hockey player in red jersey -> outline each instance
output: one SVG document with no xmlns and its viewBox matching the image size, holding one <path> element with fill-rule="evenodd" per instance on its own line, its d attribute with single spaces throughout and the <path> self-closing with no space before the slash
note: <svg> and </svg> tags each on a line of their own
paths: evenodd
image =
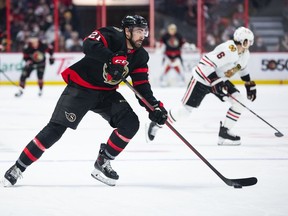
<svg viewBox="0 0 288 216">
<path fill-rule="evenodd" d="M 24 46 L 23 51 L 23 60 L 25 61 L 25 65 L 23 69 L 20 77 L 19 88 L 18 92 L 15 95 L 15 97 L 19 97 L 23 95 L 27 78 L 29 77 L 33 70 L 37 70 L 37 77 L 38 81 L 39 91 L 38 95 L 41 96 L 42 94 L 43 86 L 44 82 L 43 80 L 46 64 L 46 55 L 45 57 L 46 52 L 49 53 L 50 57 L 49 58 L 49 62 L 51 65 L 54 64 L 54 56 L 53 58 L 54 49 L 52 45 L 49 45 L 41 41 L 38 37 L 33 35 L 28 39 L 28 43 Z"/>
<path fill-rule="evenodd" d="M 245 69 L 248 63 L 250 54 L 249 51 L 249 47 L 253 45 L 254 37 L 252 31 L 244 27 L 240 27 L 234 31 L 233 40 L 229 40 L 219 45 L 213 50 L 202 56 L 199 63 L 193 69 L 193 75 L 189 83 L 186 91 L 182 99 L 182 103 L 180 107 L 176 107 L 168 111 L 168 121 L 171 123 L 184 119 L 192 112 L 192 110 L 199 107 L 202 101 L 207 94 L 212 93 L 223 102 L 226 101 L 232 103 L 226 114 L 226 117 L 223 123 L 221 121 L 220 125 L 218 145 L 241 145 L 240 137 L 230 131 L 240 117 L 243 107 L 237 100 L 244 104 L 243 99 L 239 91 L 229 80 L 234 74 L 238 73 L 241 78 L 245 83 L 247 94 L 247 98 L 253 102 L 256 98 L 256 86 L 255 82 L 251 80 L 249 72 Z M 147 133 L 149 140 L 153 140 L 156 134 L 157 130 L 162 127 L 156 123 L 152 121 L 149 125 Z M 233 98 L 229 97 L 230 94 Z"/>
<path fill-rule="evenodd" d="M 15 184 L 27 167 L 40 158 L 45 151 L 61 138 L 67 128 L 76 129 L 78 125 L 87 112 L 90 111 L 100 114 L 114 129 L 106 142 L 101 144 L 99 153 L 94 165 L 94 169 L 91 175 L 98 180 L 110 186 L 114 186 L 119 176 L 111 167 L 110 161 L 115 159 L 124 149 L 139 129 L 139 121 L 137 116 L 123 96 L 117 91 L 118 85 L 121 81 L 122 76 L 126 78 L 127 76 L 131 77 L 134 88 L 141 93 L 146 100 L 155 107 L 155 111 L 148 111 L 150 119 L 160 125 L 164 124 L 167 118 L 167 113 L 162 103 L 155 98 L 151 89 L 148 78 L 148 67 L 147 63 L 149 59 L 148 53 L 142 46 L 143 41 L 148 35 L 148 28 L 147 21 L 142 17 L 138 15 L 128 15 L 122 21 L 122 28 L 112 27 L 106 27 L 93 31 L 89 36 L 84 39 L 83 45 L 83 49 L 85 56 L 79 61 L 63 71 L 62 75 L 67 85 L 59 99 L 51 118 L 49 122 L 34 138 L 24 149 L 15 164 L 5 173 L 3 181 L 4 186 L 10 186 Z M 139 99 L 140 105 L 145 106 Z"/>
</svg>

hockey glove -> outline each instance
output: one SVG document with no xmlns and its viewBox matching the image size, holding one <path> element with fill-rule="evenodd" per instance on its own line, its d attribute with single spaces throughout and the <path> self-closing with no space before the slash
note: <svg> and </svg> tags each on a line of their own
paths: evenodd
<svg viewBox="0 0 288 216">
<path fill-rule="evenodd" d="M 55 60 L 55 58 L 54 57 L 50 57 L 49 60 L 49 64 L 52 65 L 54 64 Z"/>
<path fill-rule="evenodd" d="M 227 96 L 227 93 L 224 92 L 227 92 L 227 87 L 225 83 L 221 78 L 218 78 L 211 82 L 211 89 L 212 93 L 216 94 L 222 97 Z"/>
<path fill-rule="evenodd" d="M 247 94 L 247 98 L 252 101 L 254 101 L 256 98 L 256 85 L 254 81 L 248 81 L 250 82 L 245 82 L 245 86 Z"/>
<path fill-rule="evenodd" d="M 160 125 L 166 124 L 165 123 L 167 119 L 167 111 L 164 107 L 162 102 L 159 101 L 155 106 L 154 104 L 154 111 L 150 111 L 149 114 L 149 119 L 154 122 L 155 122 Z"/>
<path fill-rule="evenodd" d="M 127 63 L 127 57 L 123 51 L 119 51 L 119 52 L 114 53 L 109 60 L 107 66 L 108 64 L 107 68 L 108 76 L 108 80 L 121 80 L 124 71 L 124 67 Z"/>
</svg>

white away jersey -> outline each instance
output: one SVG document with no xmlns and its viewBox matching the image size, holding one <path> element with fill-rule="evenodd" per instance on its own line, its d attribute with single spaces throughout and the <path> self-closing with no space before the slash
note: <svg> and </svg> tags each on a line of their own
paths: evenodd
<svg viewBox="0 0 288 216">
<path fill-rule="evenodd" d="M 216 72 L 217 76 L 222 78 L 223 81 L 227 80 L 231 77 L 238 72 L 239 76 L 242 77 L 248 74 L 248 73 L 245 69 L 248 63 L 249 58 L 251 53 L 247 50 L 243 53 L 239 55 L 237 47 L 232 39 L 228 41 L 223 43 L 219 45 L 212 51 L 202 56 L 202 57 L 198 65 L 193 68 L 193 75 L 196 80 L 206 85 L 210 85 L 210 81 L 208 77 L 211 73 Z"/>
</svg>

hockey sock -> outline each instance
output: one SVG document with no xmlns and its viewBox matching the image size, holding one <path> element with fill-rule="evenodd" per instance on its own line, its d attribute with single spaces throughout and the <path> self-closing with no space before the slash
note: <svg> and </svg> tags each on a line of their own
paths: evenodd
<svg viewBox="0 0 288 216">
<path fill-rule="evenodd" d="M 37 135 L 33 140 L 29 142 L 20 155 L 16 163 L 17 167 L 23 172 L 30 165 L 41 157 L 45 150 L 51 147 L 54 143 L 58 141 L 66 130 L 66 127 L 57 123 L 49 122 Z"/>
<path fill-rule="evenodd" d="M 25 81 L 23 81 L 21 80 L 19 84 L 19 85 L 23 90 L 25 87 Z"/>
<path fill-rule="evenodd" d="M 180 70 L 178 66 L 175 66 L 174 68 L 177 73 L 180 74 Z"/>
<path fill-rule="evenodd" d="M 164 75 L 166 75 L 170 69 L 172 67 L 168 66 L 167 66 L 164 72 Z"/>
<path fill-rule="evenodd" d="M 111 159 L 115 159 L 115 157 L 121 153 L 127 145 L 129 143 L 130 139 L 120 134 L 117 129 L 115 129 L 110 136 L 107 142 L 107 145 L 105 151 L 104 151 L 107 156 Z"/>
<path fill-rule="evenodd" d="M 40 90 L 44 89 L 43 88 L 43 80 L 38 80 L 38 85 Z"/>
<path fill-rule="evenodd" d="M 20 155 L 16 163 L 17 167 L 23 172 L 24 172 L 26 168 L 42 156 L 42 155 L 46 149 L 40 141 L 35 137 L 24 149 Z"/>
<path fill-rule="evenodd" d="M 228 101 L 230 102 L 232 106 L 229 109 L 226 114 L 226 117 L 223 126 L 229 129 L 231 129 L 236 123 L 240 117 L 243 110 L 243 106 L 242 106 L 234 100 L 229 97 L 228 96 Z M 241 101 L 243 100 L 239 92 L 232 93 L 233 97 L 237 98 L 237 100 Z"/>
<path fill-rule="evenodd" d="M 235 111 L 231 108 L 227 111 L 225 120 L 223 126 L 229 129 L 230 129 L 235 125 L 239 118 L 241 114 L 241 113 Z"/>
</svg>

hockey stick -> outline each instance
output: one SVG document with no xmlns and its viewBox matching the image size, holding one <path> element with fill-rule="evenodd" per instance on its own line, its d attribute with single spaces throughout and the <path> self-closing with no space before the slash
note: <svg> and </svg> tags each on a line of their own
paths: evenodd
<svg viewBox="0 0 288 216">
<path fill-rule="evenodd" d="M 0 73 L 2 73 L 5 78 L 13 85 L 18 87 L 20 85 L 18 85 L 10 79 L 11 78 L 7 75 L 6 74 L 3 70 L 0 69 Z"/>
<path fill-rule="evenodd" d="M 228 94 L 228 96 L 237 102 L 248 110 L 256 116 L 267 124 L 278 132 L 274 133 L 274 134 L 276 137 L 280 137 L 284 136 L 282 133 L 270 124 L 261 117 L 254 112 L 238 100 L 230 94 Z"/>
<path fill-rule="evenodd" d="M 18 86 L 18 85 L 10 79 L 11 78 L 7 75 L 6 74 L 1 68 L 1 58 L 0 60 L 0 73 L 2 73 L 9 82 L 15 86 L 19 87 Z"/>
<path fill-rule="evenodd" d="M 251 186 L 256 184 L 257 182 L 257 178 L 253 177 L 236 179 L 229 179 L 225 177 L 215 168 L 192 146 L 168 121 L 166 121 L 165 124 L 182 140 L 202 161 L 219 177 L 229 186 L 233 186 L 235 188 L 240 188 L 243 186 Z M 154 108 L 134 87 L 127 81 L 125 77 L 122 77 L 122 81 L 128 86 L 130 90 L 132 90 L 139 99 L 153 112 Z"/>
</svg>

